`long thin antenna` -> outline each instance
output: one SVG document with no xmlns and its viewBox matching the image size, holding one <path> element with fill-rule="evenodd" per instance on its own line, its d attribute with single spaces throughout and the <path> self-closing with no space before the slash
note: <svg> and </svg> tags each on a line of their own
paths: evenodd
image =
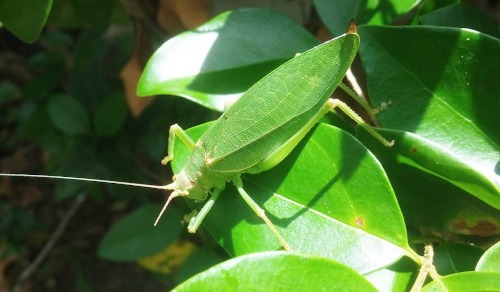
<svg viewBox="0 0 500 292">
<path fill-rule="evenodd" d="M 90 182 L 109 183 L 119 185 L 123 185 L 148 188 L 164 190 L 171 190 L 174 186 L 171 184 L 162 186 L 145 184 L 134 183 L 117 181 L 105 180 L 85 178 L 73 177 L 59 176 L 43 175 L 23 174 L 1 173 L 0 172 L 0 176 L 13 177 L 21 177 L 42 178 L 63 179 L 68 180 L 85 181 Z"/>
</svg>

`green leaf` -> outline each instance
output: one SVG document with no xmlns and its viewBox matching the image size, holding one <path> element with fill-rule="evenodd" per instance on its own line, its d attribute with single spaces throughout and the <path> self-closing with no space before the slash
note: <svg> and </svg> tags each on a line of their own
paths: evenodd
<svg viewBox="0 0 500 292">
<path fill-rule="evenodd" d="M 379 292 L 405 292 L 410 291 L 413 284 L 418 273 L 418 266 L 412 261 L 406 257 L 402 257 L 399 261 L 388 267 L 368 274 L 364 276 L 370 283 L 376 287 Z"/>
<path fill-rule="evenodd" d="M 2 0 L 0 3 L 0 20 L 6 28 L 14 34 L 18 38 L 27 43 L 33 43 L 39 36 L 47 20 L 52 4 L 53 0 Z"/>
<path fill-rule="evenodd" d="M 420 16 L 431 12 L 438 9 L 451 5 L 458 3 L 460 3 L 460 0 L 426 0 L 428 1 L 424 1 L 423 5 L 420 5 L 417 12 L 413 17 L 412 22 L 411 20 L 410 24 L 415 25 L 420 24 Z"/>
<path fill-rule="evenodd" d="M 34 99 L 46 99 L 49 94 L 55 90 L 65 77 L 66 71 L 66 60 L 64 55 L 62 52 L 54 51 L 42 51 L 29 57 L 28 65 L 30 68 L 38 73 L 36 78 L 30 81 L 24 86 L 23 91 L 27 98 Z"/>
<path fill-rule="evenodd" d="M 497 243 L 488 249 L 482 256 L 477 264 L 476 269 L 476 271 L 487 272 L 495 272 L 500 273 L 500 242 L 497 242 Z"/>
<path fill-rule="evenodd" d="M 69 181 L 62 181 L 64 182 L 59 182 L 56 186 L 56 188 L 53 195 L 55 200 L 61 200 L 66 199 L 70 197 L 77 197 L 75 196 L 81 193 L 79 192 L 83 189 L 82 188 L 81 184 L 79 184 Z"/>
<path fill-rule="evenodd" d="M 449 167 L 449 171 L 440 174 L 450 181 L 457 177 L 472 176 L 472 180 L 487 181 L 490 187 L 471 185 L 464 188 L 465 183 L 458 186 L 468 191 L 475 190 L 472 194 L 496 208 L 500 210 L 500 165 L 500 134 L 495 116 L 500 112 L 500 104 L 495 97 L 496 92 L 500 92 L 500 84 L 495 76 L 500 75 L 500 59 L 495 55 L 500 49 L 500 41 L 489 36 L 469 30 L 443 27 L 375 27 L 365 26 L 358 29 L 363 40 L 360 51 L 362 60 L 367 72 L 370 99 L 375 107 L 391 99 L 392 104 L 378 116 L 384 127 L 413 132 L 441 147 L 433 147 L 441 153 L 448 153 L 447 157 L 454 157 L 455 162 Z M 444 170 L 447 166 L 435 166 Z M 428 46 L 422 46 L 423 43 L 432 43 Z M 458 160 L 461 166 L 456 168 Z M 411 151 L 412 147 L 405 150 Z"/>
<path fill-rule="evenodd" d="M 383 166 L 390 178 L 408 226 L 418 230 L 434 231 L 448 233 L 487 236 L 498 234 L 500 230 L 500 212 L 482 201 L 451 183 L 456 183 L 467 187 L 466 182 L 471 182 L 468 187 L 478 189 L 482 182 L 481 177 L 472 177 L 473 171 L 451 155 L 441 147 L 419 136 L 406 132 L 382 129 L 377 130 L 386 138 L 397 142 L 390 148 L 385 147 L 366 131 L 359 127 L 357 127 L 357 136 L 376 156 Z M 442 178 L 449 174 L 453 181 L 448 182 Z M 491 186 L 491 184 L 483 184 L 483 186 Z"/>
<path fill-rule="evenodd" d="M 72 0 L 76 13 L 84 19 L 85 19 L 88 24 L 89 25 L 97 27 L 105 27 L 109 23 L 114 4 L 117 4 L 116 1 L 108 0 Z"/>
<path fill-rule="evenodd" d="M 293 291 L 377 291 L 370 283 L 354 271 L 343 265 L 328 259 L 307 255 L 302 255 L 285 252 L 266 252 L 239 257 L 225 262 L 197 275 L 175 288 L 172 292 L 193 291 L 274 291 L 278 292 Z"/>
<path fill-rule="evenodd" d="M 116 133 L 122 126 L 125 121 L 127 116 L 128 110 L 127 104 L 125 98 L 122 93 L 109 96 L 104 100 L 100 103 L 96 110 L 94 117 L 94 122 L 96 129 L 97 133 L 101 136 L 110 136 Z"/>
<path fill-rule="evenodd" d="M 463 273 L 458 273 L 443 277 L 441 280 L 447 290 L 443 289 L 440 284 L 434 281 L 423 287 L 422 292 L 480 292 L 485 291 L 492 292 L 496 292 L 500 291 L 500 273 L 472 272 L 465 272 Z"/>
<path fill-rule="evenodd" d="M 295 55 L 320 43 L 310 33 L 292 20 L 282 15 L 272 11 L 260 9 L 244 9 L 236 11 L 229 11 L 218 16 L 196 29 L 179 35 L 167 41 L 156 51 L 147 64 L 139 82 L 137 91 L 140 96 L 159 94 L 167 94 L 178 95 L 191 100 L 213 110 L 222 111 L 226 102 L 235 100 L 253 84 L 273 69 Z"/>
<path fill-rule="evenodd" d="M 49 31 L 42 36 L 43 41 L 52 49 L 70 49 L 70 48 L 74 43 L 73 37 L 70 33 L 63 31 Z"/>
<path fill-rule="evenodd" d="M 193 276 L 198 273 L 202 272 L 207 269 L 213 266 L 222 262 L 225 259 L 213 250 L 215 249 L 202 248 L 195 251 L 189 256 L 179 269 L 177 276 L 177 282 L 180 283 L 185 281 Z"/>
<path fill-rule="evenodd" d="M 386 131 L 382 130 L 381 133 L 387 133 L 389 138 L 397 141 L 393 152 L 398 155 L 398 163 L 403 163 L 442 178 L 465 190 L 494 207 L 500 208 L 500 197 L 498 193 L 498 188 L 481 172 L 475 169 L 469 164 L 458 157 L 440 145 L 422 137 L 408 132 L 396 131 Z"/>
<path fill-rule="evenodd" d="M 421 22 L 425 25 L 443 26 L 474 29 L 475 30 L 498 38 L 500 35 L 498 24 L 486 14 L 468 3 L 457 3 L 457 4 L 445 7 L 426 14 L 420 17 Z"/>
<path fill-rule="evenodd" d="M 434 248 L 434 258 L 433 262 L 439 275 L 447 275 L 461 272 L 474 271 L 476 264 L 484 252 L 484 250 L 478 247 L 464 244 L 444 243 Z"/>
<path fill-rule="evenodd" d="M 354 18 L 357 24 L 372 24 L 377 25 L 390 24 L 403 15 L 410 11 L 419 4 L 419 0 L 340 0 L 335 1 L 327 0 L 314 0 L 314 5 L 322 21 L 328 29 L 334 36 L 338 36 L 344 33 L 350 20 Z"/>
<path fill-rule="evenodd" d="M 18 94 L 19 96 L 19 88 L 14 84 L 8 81 L 1 81 L 0 84 L 0 106 L 4 104 L 5 103 L 12 101 Z"/>
<path fill-rule="evenodd" d="M 68 95 L 59 94 L 50 98 L 48 105 L 48 110 L 50 118 L 55 127 L 57 128 L 67 135 L 77 135 L 87 133 L 90 129 L 90 125 L 89 118 L 84 106 L 75 98 Z"/>
<path fill-rule="evenodd" d="M 36 109 L 33 114 L 31 114 L 23 119 L 22 120 L 19 128 L 20 132 L 20 136 L 34 140 L 41 144 L 45 149 L 51 153 L 56 153 L 61 151 L 62 145 L 64 145 L 64 137 L 56 128 L 51 121 L 48 111 L 48 109 L 46 106 Z M 32 105 L 30 102 L 26 102 L 23 106 L 23 108 L 28 108 Z"/>
<path fill-rule="evenodd" d="M 94 62 L 90 58 L 96 58 L 95 55 L 103 49 L 95 46 L 89 45 L 90 46 L 79 51 L 82 55 L 78 57 L 78 60 L 85 64 L 86 67 L 72 72 L 69 81 L 69 92 L 88 107 L 93 108 L 97 107 L 109 94 L 108 87 L 109 85 L 106 80 L 106 77 L 102 71 L 90 65 Z M 82 56 L 88 52 L 91 56 Z M 86 53 L 82 53 L 83 51 L 87 51 Z M 87 58 L 90 59 L 82 61 Z M 98 45 L 102 47 L 102 44 Z"/>
<path fill-rule="evenodd" d="M 121 219 L 105 236 L 99 244 L 98 255 L 103 258 L 116 261 L 131 261 L 155 254 L 174 242 L 180 233 L 183 227 L 179 222 L 182 218 L 182 214 L 177 209 L 171 208 L 163 216 L 156 227 L 153 224 L 161 209 L 161 205 L 148 205 L 142 207 Z"/>
<path fill-rule="evenodd" d="M 349 134 L 331 126 L 321 124 L 310 133 L 289 155 L 286 159 L 272 169 L 257 175 L 243 175 L 245 189 L 259 205 L 265 209 L 267 214 L 280 232 L 295 251 L 327 257 L 348 265 L 361 273 L 369 272 L 391 264 L 408 252 L 406 233 L 403 219 L 386 175 L 378 162 L 360 143 Z M 281 245 L 270 230 L 242 199 L 234 187 L 228 185 L 202 223 L 229 254 L 235 256 L 261 251 L 278 249 Z M 191 153 L 177 138 L 174 144 L 175 158 L 171 165 L 175 173 L 179 172 Z M 187 130 L 194 142 L 203 134 L 210 124 L 205 124 Z M 203 204 L 187 200 L 191 207 L 199 210 Z M 370 251 L 360 254 L 360 250 Z"/>
<path fill-rule="evenodd" d="M 54 24 L 63 29 L 74 29 L 82 27 L 85 23 L 85 19 L 78 13 L 77 9 L 72 1 L 56 1 L 53 6 L 50 15 L 50 22 Z"/>
</svg>

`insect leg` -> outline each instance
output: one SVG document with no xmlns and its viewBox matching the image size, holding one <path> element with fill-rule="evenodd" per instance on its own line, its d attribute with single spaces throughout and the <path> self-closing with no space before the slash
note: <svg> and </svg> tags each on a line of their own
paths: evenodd
<svg viewBox="0 0 500 292">
<path fill-rule="evenodd" d="M 193 233 L 195 233 L 201 223 L 212 207 L 225 186 L 225 182 L 222 185 L 216 186 L 209 199 L 208 200 L 197 215 L 189 221 L 188 230 L 188 232 Z"/>
<path fill-rule="evenodd" d="M 353 110 L 346 104 L 343 102 L 337 99 L 330 99 L 329 98 L 328 103 L 332 104 L 333 107 L 337 107 L 337 106 L 346 114 L 351 118 L 357 123 L 364 128 L 373 136 L 377 139 L 383 144 L 388 147 L 390 147 L 394 144 L 394 140 L 390 142 L 383 137 L 373 128 L 368 124 Z"/>
<path fill-rule="evenodd" d="M 154 224 L 155 227 L 166 209 L 172 199 L 181 196 L 186 196 L 189 194 L 185 191 L 182 191 L 176 190 L 171 193 L 163 207 L 158 216 Z M 168 186 L 170 186 L 169 184 Z"/>
<path fill-rule="evenodd" d="M 194 148 L 195 143 L 192 140 L 187 134 L 178 124 L 175 124 L 170 127 L 169 133 L 168 150 L 168 156 L 167 156 L 160 162 L 164 165 L 166 165 L 169 161 L 173 160 L 174 146 L 174 141 L 176 136 L 178 136 L 183 143 L 191 152 Z"/>
<path fill-rule="evenodd" d="M 249 206 L 255 211 L 258 216 L 262 218 L 275 235 L 278 238 L 285 250 L 291 251 L 291 249 L 287 242 L 283 239 L 275 227 L 265 214 L 265 212 L 246 192 L 243 187 L 243 184 L 240 176 L 237 176 L 232 180 L 240 194 Z"/>
</svg>

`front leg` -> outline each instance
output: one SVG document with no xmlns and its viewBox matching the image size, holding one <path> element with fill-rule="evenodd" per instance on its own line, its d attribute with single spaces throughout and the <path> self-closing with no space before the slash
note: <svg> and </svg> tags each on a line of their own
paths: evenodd
<svg viewBox="0 0 500 292">
<path fill-rule="evenodd" d="M 168 150 L 168 156 L 167 156 L 160 162 L 165 166 L 168 162 L 173 160 L 174 156 L 174 145 L 175 137 L 178 136 L 185 146 L 191 151 L 193 151 L 195 143 L 192 140 L 187 134 L 178 124 L 175 124 L 170 127 L 169 133 Z"/>
<path fill-rule="evenodd" d="M 198 214 L 189 221 L 188 230 L 189 233 L 195 233 L 199 226 L 214 204 L 220 194 L 225 187 L 225 182 L 215 187 L 210 197 Z"/>
</svg>

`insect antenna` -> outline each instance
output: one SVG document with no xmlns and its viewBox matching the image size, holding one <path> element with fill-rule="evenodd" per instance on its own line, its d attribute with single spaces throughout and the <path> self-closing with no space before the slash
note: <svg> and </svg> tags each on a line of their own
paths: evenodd
<svg viewBox="0 0 500 292">
<path fill-rule="evenodd" d="M 123 185 L 139 187 L 156 189 L 165 190 L 169 190 L 173 189 L 174 184 L 162 185 L 155 185 L 135 183 L 118 181 L 106 180 L 86 178 L 75 177 L 61 176 L 42 175 L 26 174 L 1 173 L 0 173 L 0 176 L 11 177 L 24 177 L 39 178 L 62 179 L 66 180 L 85 181 L 90 182 L 107 183 L 119 185 Z"/>
</svg>

